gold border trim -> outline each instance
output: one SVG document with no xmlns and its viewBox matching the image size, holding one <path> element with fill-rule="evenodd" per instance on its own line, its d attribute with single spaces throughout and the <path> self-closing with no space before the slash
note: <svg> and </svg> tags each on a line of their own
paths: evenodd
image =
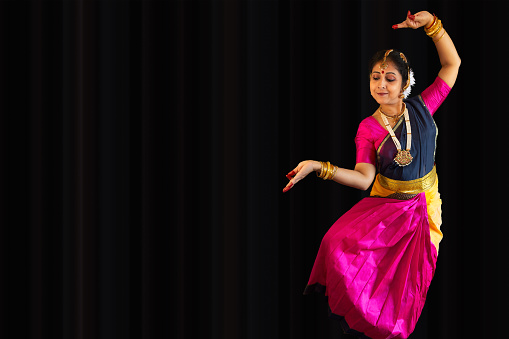
<svg viewBox="0 0 509 339">
<path fill-rule="evenodd" d="M 427 174 L 420 178 L 408 181 L 402 181 L 388 178 L 378 173 L 378 180 L 382 187 L 383 187 L 394 192 L 408 194 L 417 194 L 426 191 L 432 187 L 436 180 L 436 166 L 434 166 L 432 170 Z"/>
<path fill-rule="evenodd" d="M 435 127 L 435 145 L 433 159 L 435 159 L 436 152 L 437 146 L 438 131 L 438 127 L 435 120 L 434 119 L 433 115 L 430 112 L 424 101 L 421 96 L 422 95 L 418 95 L 418 97 L 421 103 L 424 107 L 426 111 L 431 117 L 432 120 Z"/>
</svg>

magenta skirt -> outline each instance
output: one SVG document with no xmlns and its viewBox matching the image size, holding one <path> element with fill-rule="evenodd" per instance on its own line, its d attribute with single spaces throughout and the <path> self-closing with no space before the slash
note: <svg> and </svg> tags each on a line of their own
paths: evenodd
<svg viewBox="0 0 509 339">
<path fill-rule="evenodd" d="M 423 308 L 429 286 L 435 272 L 437 252 L 431 240 L 425 193 L 419 193 L 414 198 L 407 200 L 373 197 L 364 198 L 334 223 L 323 239 L 313 267 L 305 294 L 324 289 L 332 314 L 343 317 L 350 328 L 373 339 L 392 338 L 407 338 L 413 331 Z"/>
</svg>

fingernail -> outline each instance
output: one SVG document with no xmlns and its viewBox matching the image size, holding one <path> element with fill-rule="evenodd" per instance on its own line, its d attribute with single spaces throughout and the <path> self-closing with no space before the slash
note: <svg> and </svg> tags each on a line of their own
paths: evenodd
<svg viewBox="0 0 509 339">
<path fill-rule="evenodd" d="M 293 178 L 289 175 L 291 174 L 287 174 L 286 177 L 290 180 Z"/>
<path fill-rule="evenodd" d="M 410 10 L 408 10 L 407 16 L 410 16 L 411 14 Z"/>
<path fill-rule="evenodd" d="M 408 17 L 412 20 L 415 20 L 415 15 L 411 15 Z"/>
<path fill-rule="evenodd" d="M 293 187 L 293 184 L 291 184 L 291 185 L 284 188 L 283 191 L 283 192 L 287 192 L 289 190 Z"/>
<path fill-rule="evenodd" d="M 393 25 L 392 28 L 394 29 L 398 29 L 398 25 Z"/>
</svg>

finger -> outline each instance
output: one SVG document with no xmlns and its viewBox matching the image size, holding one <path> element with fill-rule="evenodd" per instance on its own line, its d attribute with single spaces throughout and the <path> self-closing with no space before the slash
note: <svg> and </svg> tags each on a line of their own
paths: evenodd
<svg viewBox="0 0 509 339">
<path fill-rule="evenodd" d="M 295 176 L 296 172 L 297 171 L 293 170 L 289 172 L 286 176 L 290 181 L 294 176 Z"/>
<path fill-rule="evenodd" d="M 411 10 L 408 10 L 407 14 L 407 18 L 404 22 L 392 26 L 393 29 L 406 28 L 412 27 L 411 25 L 413 24 L 416 18 L 416 15 L 412 15 L 410 11 Z"/>
<path fill-rule="evenodd" d="M 410 27 L 407 22 L 406 19 L 404 22 L 397 24 L 393 25 L 392 28 L 395 29 L 406 28 Z"/>
<path fill-rule="evenodd" d="M 283 189 L 283 193 L 287 192 L 289 190 L 293 187 L 294 184 L 290 181 L 288 185 Z"/>
</svg>

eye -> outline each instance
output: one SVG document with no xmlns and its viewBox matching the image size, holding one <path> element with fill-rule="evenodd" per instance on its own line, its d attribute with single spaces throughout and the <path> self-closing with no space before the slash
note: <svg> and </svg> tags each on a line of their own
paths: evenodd
<svg viewBox="0 0 509 339">
<path fill-rule="evenodd" d="M 396 79 L 387 79 L 387 81 L 391 82 L 396 81 Z"/>
<path fill-rule="evenodd" d="M 375 80 L 375 81 L 380 79 L 380 77 L 378 76 L 372 76 L 372 79 Z"/>
</svg>

